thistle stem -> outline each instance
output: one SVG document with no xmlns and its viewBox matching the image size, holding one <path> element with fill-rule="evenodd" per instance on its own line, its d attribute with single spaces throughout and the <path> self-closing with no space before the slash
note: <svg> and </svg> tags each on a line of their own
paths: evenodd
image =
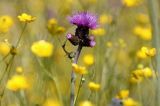
<svg viewBox="0 0 160 106">
<path fill-rule="evenodd" d="M 72 70 L 71 75 L 71 86 L 70 99 L 70 106 L 74 106 L 75 96 L 75 86 L 76 76 L 74 70 Z M 73 63 L 77 64 L 78 60 L 79 57 L 82 49 L 82 45 L 79 44 L 77 49 L 76 52 L 73 62 Z"/>
<path fill-rule="evenodd" d="M 83 77 L 83 75 L 81 75 L 81 76 L 78 88 L 77 94 L 75 100 L 74 105 L 76 105 L 77 100 L 79 96 L 80 90 L 82 86 L 83 82 L 82 83 Z"/>
</svg>

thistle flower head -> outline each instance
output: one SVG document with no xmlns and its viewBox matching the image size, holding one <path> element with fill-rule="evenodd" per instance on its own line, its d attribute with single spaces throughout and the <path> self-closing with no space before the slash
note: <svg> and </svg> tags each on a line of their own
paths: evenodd
<svg viewBox="0 0 160 106">
<path fill-rule="evenodd" d="M 77 25 L 77 27 L 75 31 L 75 35 L 69 34 L 66 36 L 69 41 L 75 46 L 77 45 L 81 45 L 85 47 L 91 47 L 95 46 L 96 43 L 94 39 L 94 36 L 89 36 L 89 29 L 95 29 L 97 26 L 97 17 L 94 15 L 90 13 L 86 12 L 82 12 L 78 13 L 73 15 L 74 16 L 69 17 L 69 20 L 71 24 Z"/>
<path fill-rule="evenodd" d="M 69 19 L 70 23 L 78 26 L 79 27 L 87 27 L 91 29 L 95 29 L 97 26 L 97 17 L 93 14 L 86 12 L 79 12 L 81 13 L 77 13 L 69 17 Z"/>
</svg>

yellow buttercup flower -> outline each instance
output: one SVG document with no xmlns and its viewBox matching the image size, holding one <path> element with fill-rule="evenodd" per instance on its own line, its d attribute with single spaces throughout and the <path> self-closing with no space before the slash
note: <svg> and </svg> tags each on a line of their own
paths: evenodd
<svg viewBox="0 0 160 106">
<path fill-rule="evenodd" d="M 84 101 L 80 103 L 79 106 L 93 106 L 93 104 L 89 101 Z"/>
<path fill-rule="evenodd" d="M 97 83 L 93 82 L 89 82 L 88 86 L 90 89 L 90 90 L 94 91 L 98 91 L 100 89 L 100 85 Z"/>
<path fill-rule="evenodd" d="M 9 31 L 9 30 L 13 25 L 13 20 L 10 16 L 4 15 L 5 16 L 1 16 L 0 19 L 0 33 L 5 33 Z"/>
<path fill-rule="evenodd" d="M 40 57 L 50 57 L 52 55 L 54 46 L 53 45 L 53 44 L 48 42 L 44 40 L 39 40 L 41 41 L 34 42 L 31 47 L 31 51 L 36 55 Z"/>
<path fill-rule="evenodd" d="M 22 13 L 22 14 L 18 16 L 19 21 L 28 23 L 32 22 L 37 18 L 35 17 L 34 17 L 28 14 L 24 13 Z"/>
<path fill-rule="evenodd" d="M 80 66 L 76 65 L 78 64 L 72 63 L 73 72 L 74 71 L 77 73 L 82 75 L 83 74 L 87 74 L 87 72 L 86 67 Z"/>
<path fill-rule="evenodd" d="M 128 99 L 124 99 L 123 102 L 123 106 L 139 106 L 137 102 L 131 98 L 126 98 Z"/>
<path fill-rule="evenodd" d="M 130 81 L 132 83 L 139 83 L 145 78 L 150 78 L 154 76 L 153 70 L 151 68 L 147 67 L 143 68 L 142 66 L 142 68 L 134 70 L 133 72 L 132 70 Z"/>
<path fill-rule="evenodd" d="M 29 85 L 25 76 L 19 75 L 14 75 L 9 81 L 8 79 L 7 86 L 5 86 L 9 89 L 13 91 L 15 91 L 23 89 L 23 90 L 28 88 L 29 86 Z"/>
<path fill-rule="evenodd" d="M 129 94 L 129 90 L 121 90 L 116 97 L 119 99 L 123 99 L 128 98 Z"/>
<path fill-rule="evenodd" d="M 156 55 L 156 49 L 155 48 L 151 48 L 151 49 L 147 47 L 143 47 L 138 51 L 137 52 L 137 57 L 143 59 L 147 58 L 148 57 L 152 57 Z"/>
<path fill-rule="evenodd" d="M 103 25 L 106 24 L 111 24 L 112 20 L 112 16 L 111 15 L 103 14 L 101 15 L 100 15 L 99 19 L 99 23 Z"/>
<path fill-rule="evenodd" d="M 147 40 L 147 41 L 152 39 L 152 35 L 151 28 L 149 27 L 147 27 L 135 26 L 133 30 L 134 34 L 141 38 L 141 39 L 146 40 Z"/>
<path fill-rule="evenodd" d="M 88 66 L 92 65 L 94 62 L 94 56 L 91 54 L 87 54 L 85 55 L 84 55 L 83 59 L 84 63 Z"/>
<path fill-rule="evenodd" d="M 53 99 L 47 99 L 43 105 L 44 106 L 61 106 L 60 102 L 57 101 Z"/>
<path fill-rule="evenodd" d="M 128 7 L 133 7 L 138 5 L 144 0 L 122 0 L 123 5 L 124 5 Z"/>
<path fill-rule="evenodd" d="M 4 56 L 5 56 L 9 54 L 11 50 L 11 45 L 7 42 L 0 42 L 0 54 Z"/>
<path fill-rule="evenodd" d="M 143 81 L 143 73 L 142 69 L 137 69 L 133 71 L 132 70 L 130 81 L 132 83 L 139 83 Z"/>
<path fill-rule="evenodd" d="M 92 34 L 96 36 L 104 36 L 106 34 L 106 30 L 102 28 L 98 28 L 94 30 L 92 30 Z"/>
<path fill-rule="evenodd" d="M 146 48 L 145 49 L 141 49 L 141 50 L 137 51 L 137 57 L 143 59 L 147 58 L 146 50 L 147 50 Z M 146 50 L 145 49 L 146 49 Z"/>
</svg>

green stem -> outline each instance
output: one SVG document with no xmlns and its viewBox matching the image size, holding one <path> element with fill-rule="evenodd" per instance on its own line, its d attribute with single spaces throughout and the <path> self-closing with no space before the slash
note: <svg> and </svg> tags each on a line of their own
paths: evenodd
<svg viewBox="0 0 160 106">
<path fill-rule="evenodd" d="M 27 23 L 25 23 L 24 28 L 23 26 L 22 32 L 21 32 L 18 40 L 15 46 L 15 48 L 17 48 L 22 38 L 22 36 L 24 32 L 26 27 L 27 27 Z"/>
<path fill-rule="evenodd" d="M 76 106 L 76 103 L 79 96 L 80 90 L 82 86 L 83 82 L 83 75 L 81 75 L 81 76 L 78 88 L 77 95 L 76 94 L 74 105 Z"/>
<path fill-rule="evenodd" d="M 76 106 L 74 105 L 75 99 L 75 88 L 76 76 L 74 70 L 72 70 L 71 75 L 71 86 L 70 99 L 70 106 Z M 78 48 L 77 48 L 76 52 L 73 63 L 77 64 L 78 60 L 79 57 L 83 46 L 79 44 Z"/>
<path fill-rule="evenodd" d="M 14 59 L 16 54 L 14 54 L 10 53 L 12 52 L 11 50 L 10 52 L 5 58 L 4 56 L 4 59 L 8 57 L 9 54 L 13 54 L 12 55 L 12 56 L 8 63 L 7 64 L 7 65 L 4 72 L 0 78 L 0 85 L 2 81 L 6 74 L 7 72 L 7 76 L 8 75 L 6 79 L 8 79 L 10 76 L 11 70 L 12 64 L 13 66 Z M 16 43 L 15 47 L 14 47 L 16 50 L 20 42 L 25 29 L 27 25 L 27 23 L 25 23 L 24 28 L 23 26 L 22 32 L 21 32 L 17 42 Z M 5 89 L 5 86 L 0 94 L 1 98 L 3 97 Z"/>
<path fill-rule="evenodd" d="M 140 83 L 137 84 L 138 90 L 139 100 L 141 103 L 142 105 L 142 96 Z"/>
<path fill-rule="evenodd" d="M 59 100 L 62 100 L 62 96 L 61 98 L 60 93 L 58 86 L 59 85 L 55 82 L 57 82 L 55 78 L 54 78 L 50 72 L 48 72 L 48 71 L 42 62 L 42 61 L 37 58 L 37 60 L 40 66 L 44 69 L 41 70 L 54 82 L 55 86 L 58 96 Z"/>
<path fill-rule="evenodd" d="M 93 91 L 91 91 L 88 97 L 88 101 L 90 101 L 91 97 L 92 97 Z"/>
</svg>

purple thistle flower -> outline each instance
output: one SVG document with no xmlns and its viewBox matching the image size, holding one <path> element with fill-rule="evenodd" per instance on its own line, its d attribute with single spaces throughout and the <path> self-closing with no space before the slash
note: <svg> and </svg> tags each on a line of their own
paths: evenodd
<svg viewBox="0 0 160 106">
<path fill-rule="evenodd" d="M 89 29 L 95 29 L 97 26 L 97 17 L 94 15 L 90 13 L 86 12 L 82 12 L 71 16 L 70 18 L 69 16 L 69 20 L 71 24 L 77 25 L 77 27 L 75 31 L 75 35 L 69 34 L 66 36 L 69 41 L 74 45 L 77 46 L 75 45 L 80 45 L 86 47 L 91 47 L 95 46 L 96 43 L 94 39 L 94 36 L 89 36 Z"/>
<path fill-rule="evenodd" d="M 97 26 L 97 17 L 94 15 L 90 13 L 86 12 L 79 12 L 81 13 L 77 13 L 69 17 L 69 19 L 70 23 L 78 26 L 79 27 L 87 27 L 91 29 L 95 29 Z"/>
</svg>

